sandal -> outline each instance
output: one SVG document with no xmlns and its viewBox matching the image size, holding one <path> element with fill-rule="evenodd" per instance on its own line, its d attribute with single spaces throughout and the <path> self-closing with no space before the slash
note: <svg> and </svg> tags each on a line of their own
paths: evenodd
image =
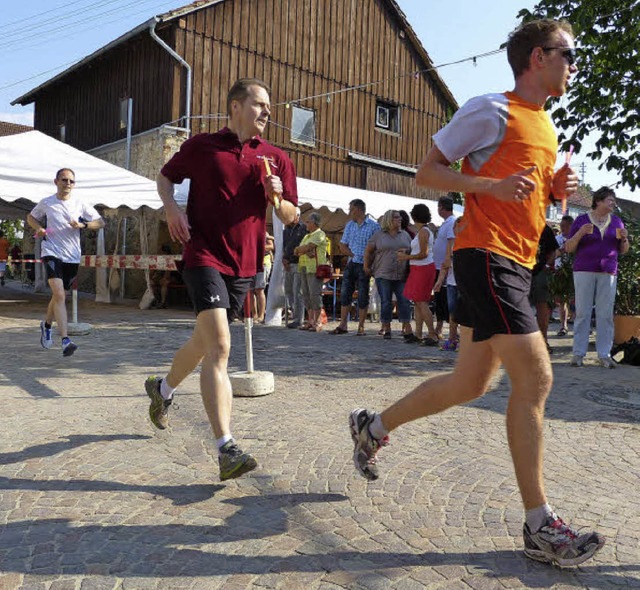
<svg viewBox="0 0 640 590">
<path fill-rule="evenodd" d="M 412 333 L 413 334 L 407 334 L 403 335 L 405 343 L 411 344 L 414 343 L 420 343 L 422 339 L 417 337 Z"/>
<path fill-rule="evenodd" d="M 431 337 L 426 337 L 421 340 L 420 344 L 423 346 L 438 346 L 439 344 L 438 340 L 435 339 Z"/>
<path fill-rule="evenodd" d="M 305 331 L 310 329 L 311 325 L 307 323 L 304 324 L 297 329 Z"/>
<path fill-rule="evenodd" d="M 391 332 L 389 331 L 385 331 L 383 335 L 383 339 L 387 340 L 392 338 Z"/>
<path fill-rule="evenodd" d="M 382 335 L 381 336 L 385 334 L 385 330 L 386 329 L 382 328 L 378 331 L 378 335 Z"/>
<path fill-rule="evenodd" d="M 344 334 L 348 333 L 348 330 L 339 326 L 334 329 L 330 331 L 329 330 L 329 334 L 336 335 Z"/>
<path fill-rule="evenodd" d="M 362 336 L 366 335 L 366 333 L 364 327 L 358 327 L 358 329 L 356 335 L 358 336 Z"/>
<path fill-rule="evenodd" d="M 557 335 L 559 337 L 563 337 L 567 336 L 567 331 L 565 328 L 561 328 L 558 332 Z"/>
</svg>

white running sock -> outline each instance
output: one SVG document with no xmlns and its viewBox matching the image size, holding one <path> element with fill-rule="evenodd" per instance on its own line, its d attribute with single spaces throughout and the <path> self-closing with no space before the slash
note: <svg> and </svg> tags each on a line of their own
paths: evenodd
<svg viewBox="0 0 640 590">
<path fill-rule="evenodd" d="M 380 414 L 376 413 L 373 420 L 369 426 L 369 431 L 374 438 L 380 440 L 388 435 L 388 431 L 384 427 Z"/>
<path fill-rule="evenodd" d="M 231 434 L 226 434 L 228 435 L 224 435 L 216 440 L 217 448 L 218 446 L 218 448 L 219 453 L 221 449 L 228 441 L 233 440 L 233 438 Z"/>
<path fill-rule="evenodd" d="M 545 504 L 530 510 L 527 510 L 525 514 L 526 518 L 526 522 L 531 532 L 535 533 L 543 526 L 548 516 L 557 517 L 548 503 Z"/>
<path fill-rule="evenodd" d="M 166 377 L 161 380 L 160 388 L 160 392 L 163 399 L 168 400 L 172 398 L 176 389 L 169 386 Z"/>
</svg>

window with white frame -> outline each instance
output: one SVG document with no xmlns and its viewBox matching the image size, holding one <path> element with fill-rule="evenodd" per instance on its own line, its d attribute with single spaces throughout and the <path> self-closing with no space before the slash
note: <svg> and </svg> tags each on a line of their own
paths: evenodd
<svg viewBox="0 0 640 590">
<path fill-rule="evenodd" d="M 400 109 L 398 106 L 384 101 L 378 100 L 376 101 L 375 124 L 375 128 L 392 133 L 399 134 L 400 132 Z"/>
<path fill-rule="evenodd" d="M 315 110 L 300 107 L 293 105 L 292 110 L 291 137 L 291 142 L 312 147 L 316 147 L 315 114 Z"/>
</svg>

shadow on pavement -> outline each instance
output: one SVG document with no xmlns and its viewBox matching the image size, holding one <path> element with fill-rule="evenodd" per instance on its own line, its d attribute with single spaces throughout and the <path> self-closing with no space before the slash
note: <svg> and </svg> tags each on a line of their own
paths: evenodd
<svg viewBox="0 0 640 590">
<path fill-rule="evenodd" d="M 152 438 L 151 436 L 135 434 L 115 434 L 111 435 L 70 435 L 62 437 L 60 441 L 46 443 L 25 448 L 20 451 L 0 453 L 0 465 L 6 465 L 16 463 L 35 458 L 50 457 L 59 453 L 93 443 L 123 440 L 144 440 Z"/>
<path fill-rule="evenodd" d="M 219 491 L 225 487 L 221 485 L 205 484 L 165 486 L 166 485 L 151 485 L 129 484 L 114 481 L 79 479 L 63 480 L 50 479 L 46 480 L 20 479 L 13 479 L 0 476 L 0 490 L 30 490 L 44 492 L 54 491 L 67 492 L 123 492 L 146 493 L 155 496 L 162 496 L 171 500 L 174 505 L 178 506 L 192 504 L 210 499 Z"/>
<path fill-rule="evenodd" d="M 169 525 L 153 526 L 71 526 L 70 521 L 61 519 L 15 522 L 0 529 L 0 567 L 3 571 L 45 575 L 83 575 L 100 570 L 103 574 L 121 577 L 198 577 L 242 574 L 257 575 L 270 573 L 347 571 L 357 576 L 384 572 L 386 568 L 415 567 L 462 566 L 475 573 L 474 577 L 499 580 L 517 577 L 527 588 L 547 588 L 557 585 L 604 590 L 619 586 L 638 587 L 639 565 L 585 566 L 565 570 L 531 562 L 519 553 L 504 551 L 444 553 L 378 552 L 359 552 L 348 549 L 343 551 L 316 543 L 313 550 L 283 557 L 279 555 L 260 555 L 256 556 L 220 553 L 176 546 L 210 545 L 243 539 L 273 536 L 285 532 L 287 523 L 286 516 L 281 508 L 292 503 L 328 501 L 328 494 L 310 495 L 298 494 L 293 500 L 284 496 L 245 498 L 245 506 L 222 526 Z M 56 553 L 49 551 L 31 556 L 30 547 L 37 544 L 44 548 L 63 547 L 65 551 Z M 263 514 L 270 509 L 274 514 Z"/>
</svg>

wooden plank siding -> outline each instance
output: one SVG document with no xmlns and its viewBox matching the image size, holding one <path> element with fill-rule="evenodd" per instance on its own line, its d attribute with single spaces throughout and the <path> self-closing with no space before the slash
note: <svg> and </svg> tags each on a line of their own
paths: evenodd
<svg viewBox="0 0 640 590">
<path fill-rule="evenodd" d="M 119 130 L 120 98 L 134 98 L 132 123 L 134 135 L 172 120 L 169 95 L 173 86 L 173 60 L 148 34 L 138 37 L 130 43 L 116 48 L 107 55 L 94 61 L 88 66 L 70 73 L 65 79 L 46 90 L 46 97 L 38 97 L 35 102 L 35 128 L 57 139 L 61 123 L 66 126 L 66 141 L 75 147 L 85 150 L 123 138 L 126 134 L 124 130 Z"/>
<path fill-rule="evenodd" d="M 431 135 L 443 125 L 450 103 L 429 74 L 412 75 L 428 66 L 403 29 L 401 19 L 386 0 L 226 0 L 159 24 L 157 33 L 191 65 L 193 74 L 192 113 L 192 132 L 213 132 L 224 126 L 226 114 L 226 92 L 238 77 L 255 76 L 263 79 L 272 87 L 272 124 L 266 129 L 265 138 L 289 152 L 301 176 L 315 180 L 406 195 L 417 195 L 412 175 L 350 159 L 347 152 L 356 152 L 373 158 L 413 166 L 419 165 L 431 143 Z M 67 141 L 84 151 L 125 137 L 118 128 L 119 98 L 134 97 L 134 134 L 177 120 L 185 113 L 185 69 L 152 40 L 148 32 L 143 32 L 68 75 L 64 80 L 39 93 L 36 102 L 35 127 L 57 138 L 60 123 L 67 125 Z M 294 104 L 316 111 L 316 148 L 291 143 L 289 130 Z M 400 133 L 391 133 L 375 128 L 376 99 L 398 106 L 400 110 Z M 352 87 L 377 82 L 362 88 Z"/>
</svg>

